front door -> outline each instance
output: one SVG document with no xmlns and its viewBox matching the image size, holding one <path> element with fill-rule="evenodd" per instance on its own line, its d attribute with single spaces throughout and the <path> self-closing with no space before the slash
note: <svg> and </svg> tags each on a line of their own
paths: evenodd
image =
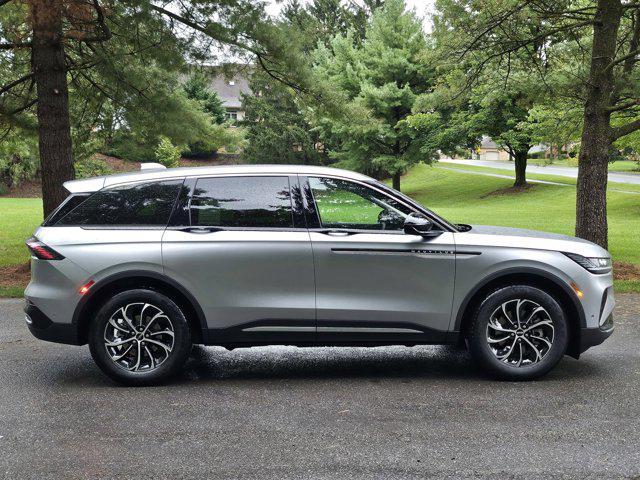
<svg viewBox="0 0 640 480">
<path fill-rule="evenodd" d="M 453 233 L 445 231 L 435 238 L 425 239 L 420 236 L 404 234 L 404 219 L 416 209 L 366 183 L 331 177 L 310 177 L 301 179 L 305 190 L 306 210 L 315 263 L 316 301 L 319 341 L 334 342 L 441 341 L 446 337 L 451 314 L 455 269 L 455 249 Z"/>
<path fill-rule="evenodd" d="M 221 176 L 197 179 L 183 219 L 167 229 L 163 238 L 162 249 L 164 267 L 169 276 L 177 280 L 192 293 L 202 308 L 207 319 L 209 341 L 221 344 L 251 342 L 274 343 L 292 341 L 302 342 L 315 340 L 315 292 L 313 262 L 309 235 L 305 225 L 297 216 L 292 199 L 298 186 L 297 177 L 277 176 Z"/>
</svg>

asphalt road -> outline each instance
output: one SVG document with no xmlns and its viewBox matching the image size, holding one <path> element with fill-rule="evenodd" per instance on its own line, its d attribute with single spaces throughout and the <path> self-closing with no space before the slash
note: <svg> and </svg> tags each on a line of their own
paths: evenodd
<svg viewBox="0 0 640 480">
<path fill-rule="evenodd" d="M 619 295 L 617 311 L 617 331 L 605 344 L 586 353 L 580 361 L 567 358 L 544 380 L 528 383 L 495 382 L 481 377 L 465 353 L 437 347 L 354 349 L 301 349 L 282 347 L 246 349 L 228 352 L 218 348 L 196 348 L 183 377 L 170 386 L 132 390 L 114 385 L 93 366 L 87 347 L 71 347 L 40 342 L 31 337 L 23 323 L 20 300 L 0 300 L 0 479 L 118 478 L 247 478 L 308 479 L 367 478 L 554 478 L 615 478 L 640 476 L 640 295 Z"/>
<path fill-rule="evenodd" d="M 545 174 L 554 175 L 572 178 L 577 178 L 578 168 L 574 167 L 552 165 L 544 166 L 540 166 L 528 164 L 526 169 L 527 173 Z M 514 162 L 481 160 L 468 160 L 440 159 L 439 162 L 446 164 L 453 164 L 477 166 L 508 170 L 514 171 Z M 610 172 L 607 179 L 611 182 L 633 184 L 640 184 L 640 174 L 629 172 Z"/>
</svg>

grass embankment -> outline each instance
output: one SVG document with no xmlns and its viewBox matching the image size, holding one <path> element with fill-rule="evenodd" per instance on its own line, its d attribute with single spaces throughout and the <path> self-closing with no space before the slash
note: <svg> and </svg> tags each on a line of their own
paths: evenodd
<svg viewBox="0 0 640 480">
<path fill-rule="evenodd" d="M 421 165 L 414 167 L 402 180 L 402 190 L 426 206 L 454 222 L 510 226 L 569 234 L 573 234 L 575 223 L 575 179 L 542 175 L 529 176 L 547 180 L 558 181 L 569 186 L 536 184 L 530 188 L 516 191 L 510 188 L 513 180 L 453 171 L 448 168 L 484 171 L 509 175 L 509 171 L 462 165 L 447 164 L 446 168 Z M 24 242 L 42 220 L 42 201 L 36 198 L 0 198 L 0 296 L 21 296 L 28 273 L 24 268 L 29 258 Z M 640 190 L 638 185 L 610 184 L 608 196 L 609 248 L 618 266 L 616 270 L 616 292 L 640 291 L 640 281 L 636 272 L 640 271 L 636 266 L 640 264 L 640 195 L 621 193 L 613 190 Z"/>
</svg>

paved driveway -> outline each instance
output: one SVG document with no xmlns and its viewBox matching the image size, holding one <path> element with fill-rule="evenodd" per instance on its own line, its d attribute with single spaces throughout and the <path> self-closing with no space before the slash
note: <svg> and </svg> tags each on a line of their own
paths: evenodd
<svg viewBox="0 0 640 480">
<path fill-rule="evenodd" d="M 87 348 L 47 344 L 31 338 L 23 324 L 20 301 L 0 300 L 0 479 L 119 478 L 225 478 L 288 479 L 489 477 L 494 478 L 620 478 L 640 475 L 640 295 L 620 295 L 617 310 L 617 331 L 607 343 L 586 353 L 580 362 L 567 358 L 544 380 L 531 383 L 495 382 L 480 377 L 465 354 L 437 347 L 354 349 L 255 348 L 227 352 L 218 348 L 197 348 L 184 376 L 171 386 L 140 389 L 119 388 L 101 375 L 92 363 Z"/>
<path fill-rule="evenodd" d="M 526 169 L 527 173 L 546 174 L 573 178 L 577 178 L 578 171 L 577 167 L 567 167 L 551 165 L 544 167 L 528 164 Z M 514 171 L 514 162 L 498 161 L 467 160 L 439 159 L 439 163 L 450 164 L 479 166 Z M 608 173 L 608 180 L 612 182 L 632 184 L 640 184 L 640 174 L 635 173 L 613 172 Z"/>
</svg>

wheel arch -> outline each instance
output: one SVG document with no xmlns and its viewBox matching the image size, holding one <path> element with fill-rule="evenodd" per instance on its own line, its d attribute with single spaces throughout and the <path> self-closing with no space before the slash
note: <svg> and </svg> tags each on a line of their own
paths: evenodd
<svg viewBox="0 0 640 480">
<path fill-rule="evenodd" d="M 167 296 L 179 306 L 185 315 L 191 328 L 193 343 L 205 343 L 207 327 L 206 318 L 198 302 L 189 291 L 176 281 L 166 276 L 156 272 L 143 270 L 134 270 L 111 275 L 94 284 L 77 305 L 72 321 L 77 327 L 79 344 L 85 344 L 87 340 L 91 313 L 96 311 L 107 299 L 118 293 L 136 288 L 146 288 L 157 291 Z"/>
<path fill-rule="evenodd" d="M 586 326 L 586 322 L 584 310 L 571 286 L 555 275 L 545 271 L 533 268 L 511 268 L 493 274 L 484 279 L 471 290 L 463 300 L 456 314 L 454 330 L 460 332 L 462 337 L 466 337 L 467 329 L 471 322 L 473 314 L 484 298 L 492 292 L 506 286 L 516 285 L 525 285 L 538 288 L 553 296 L 560 303 L 568 322 L 570 333 L 569 344 L 567 350 L 568 355 L 578 358 L 580 353 L 580 331 Z"/>
</svg>

